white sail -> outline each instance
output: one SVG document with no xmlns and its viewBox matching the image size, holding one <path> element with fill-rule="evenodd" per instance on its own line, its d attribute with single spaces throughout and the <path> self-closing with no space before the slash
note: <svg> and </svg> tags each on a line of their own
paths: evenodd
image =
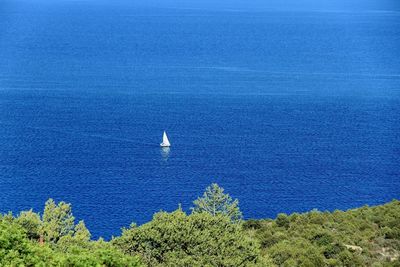
<svg viewBox="0 0 400 267">
<path fill-rule="evenodd" d="M 170 146 L 170 142 L 169 141 L 166 133 L 164 130 L 163 137 L 163 142 L 159 145 L 163 147 L 168 147 Z"/>
</svg>

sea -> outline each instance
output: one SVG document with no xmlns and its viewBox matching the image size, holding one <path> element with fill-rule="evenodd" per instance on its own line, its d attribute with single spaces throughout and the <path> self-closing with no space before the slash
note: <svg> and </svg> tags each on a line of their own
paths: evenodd
<svg viewBox="0 0 400 267">
<path fill-rule="evenodd" d="M 121 227 L 149 222 L 154 213 L 182 208 L 189 213 L 195 199 L 202 195 L 208 184 L 217 183 L 234 199 L 238 200 L 245 219 L 275 218 L 279 213 L 305 212 L 313 209 L 334 211 L 384 203 L 400 197 L 400 4 L 393 0 L 337 1 L 228 1 L 180 1 L 28 0 L 0 0 L 0 213 L 17 213 L 30 209 L 42 213 L 47 198 L 70 203 L 76 220 L 84 220 L 95 240 L 101 236 L 107 239 L 119 235 Z M 168 150 L 160 148 L 164 129 L 172 145 Z"/>
</svg>

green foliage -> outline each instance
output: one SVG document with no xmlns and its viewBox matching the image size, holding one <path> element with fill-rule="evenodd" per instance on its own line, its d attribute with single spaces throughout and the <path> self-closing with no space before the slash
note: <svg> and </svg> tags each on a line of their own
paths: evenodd
<svg viewBox="0 0 400 267">
<path fill-rule="evenodd" d="M 194 206 L 192 209 L 194 213 L 205 212 L 211 214 L 212 216 L 221 215 L 228 216 L 232 221 L 237 222 L 242 219 L 242 214 L 239 208 L 239 203 L 237 199 L 233 200 L 229 195 L 224 193 L 224 189 L 220 187 L 215 183 L 208 187 L 207 187 L 202 197 L 199 198 L 193 202 Z"/>
<path fill-rule="evenodd" d="M 280 242 L 276 244 L 269 249 L 269 252 L 273 261 L 276 265 L 291 266 L 324 266 L 324 261 L 317 248 L 313 247 L 308 240 L 301 239 L 291 240 L 291 241 L 287 240 Z"/>
<path fill-rule="evenodd" d="M 277 215 L 276 223 L 278 227 L 282 227 L 287 229 L 289 226 L 290 222 L 287 215 L 282 213 L 281 213 Z"/>
<path fill-rule="evenodd" d="M 22 211 L 18 217 L 16 218 L 16 222 L 23 227 L 26 231 L 28 238 L 31 239 L 38 240 L 40 236 L 41 226 L 42 224 L 40 216 L 31 210 L 27 211 Z"/>
<path fill-rule="evenodd" d="M 245 235 L 240 225 L 232 223 L 229 217 L 218 214 L 214 216 L 206 212 L 194 213 L 188 216 L 183 211 L 179 209 L 171 213 L 161 212 L 155 214 L 152 221 L 139 227 L 133 226 L 129 229 L 124 230 L 121 237 L 114 239 L 112 242 L 126 253 L 133 255 L 139 255 L 151 266 L 247 266 L 257 263 L 259 253 L 257 244 Z"/>
<path fill-rule="evenodd" d="M 0 266 L 12 265 L 10 264 L 14 263 L 17 265 L 22 264 L 24 259 L 29 252 L 28 240 L 25 238 L 26 236 L 22 228 L 18 225 L 13 222 L 9 222 L 3 218 L 0 222 Z"/>
<path fill-rule="evenodd" d="M 81 221 L 75 226 L 74 231 L 74 238 L 82 242 L 88 242 L 90 239 L 91 235 L 89 231 L 86 227 L 84 221 Z"/>
<path fill-rule="evenodd" d="M 71 244 L 68 249 L 63 255 L 65 255 L 62 261 L 62 266 L 107 266 L 124 267 L 143 266 L 140 262 L 138 257 L 134 257 L 124 254 L 109 244 L 104 244 L 99 246 L 92 243 L 88 243 L 86 248 L 85 248 Z"/>
<path fill-rule="evenodd" d="M 262 222 L 261 220 L 257 220 L 251 219 L 249 220 L 248 220 L 243 223 L 243 228 L 246 230 L 253 229 L 257 230 L 255 229 L 260 229 L 262 226 Z"/>
<path fill-rule="evenodd" d="M 70 205 L 62 202 L 57 205 L 51 200 L 46 203 L 46 206 L 42 221 L 39 215 L 33 212 L 32 210 L 23 212 L 16 218 L 9 214 L 5 216 L 0 216 L 0 266 L 110 266 L 120 267 L 131 266 L 142 266 L 138 257 L 134 257 L 124 254 L 108 243 L 103 241 L 90 241 L 90 234 L 83 221 L 74 226 Z M 41 233 L 46 233 L 47 241 L 41 245 L 38 240 Z M 48 233 L 56 233 L 51 235 Z"/>
<path fill-rule="evenodd" d="M 274 222 L 260 220 L 258 224 L 254 221 L 244 224 L 244 229 L 259 241 L 262 249 L 261 253 L 270 256 L 275 264 L 279 266 L 369 266 L 381 264 L 380 266 L 394 266 L 400 255 L 400 240 L 397 233 L 400 222 L 400 201 L 394 201 L 384 205 L 373 207 L 366 206 L 359 209 L 350 210 L 345 212 L 337 211 L 332 213 L 326 212 L 321 212 L 314 210 L 308 213 L 291 215 L 279 214 Z"/>
<path fill-rule="evenodd" d="M 311 241 L 315 243 L 316 245 L 321 246 L 326 246 L 332 244 L 334 240 L 332 235 L 327 231 L 320 231 L 322 232 L 318 232 L 311 237 Z"/>
<path fill-rule="evenodd" d="M 149 266 L 274 266 L 355 266 L 400 267 L 400 201 L 394 201 L 384 205 L 373 207 L 365 206 L 361 208 L 347 211 L 322 212 L 315 210 L 302 214 L 279 214 L 276 219 L 241 221 L 241 215 L 237 200 L 233 201 L 218 185 L 214 184 L 205 191 L 203 198 L 196 199 L 192 214 L 188 215 L 180 209 L 171 213 L 161 212 L 155 214 L 153 220 L 141 226 L 132 225 L 129 229 L 124 229 L 122 235 L 109 242 L 102 240 L 92 241 L 90 233 L 83 221 L 75 224 L 70 204 L 64 202 L 56 203 L 52 200 L 47 201 L 42 217 L 31 210 L 22 212 L 16 218 L 10 213 L 0 216 L 0 266 L 124 266 L 143 266 L 142 262 Z"/>
<path fill-rule="evenodd" d="M 72 214 L 71 205 L 61 201 L 58 205 L 51 199 L 46 202 L 42 220 L 42 229 L 44 237 L 46 241 L 56 243 L 61 237 L 73 234 L 74 224 L 74 217 Z"/>
</svg>

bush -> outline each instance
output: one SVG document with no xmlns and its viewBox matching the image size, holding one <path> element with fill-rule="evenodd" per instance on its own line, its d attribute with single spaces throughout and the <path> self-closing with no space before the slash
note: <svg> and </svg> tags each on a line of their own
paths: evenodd
<svg viewBox="0 0 400 267">
<path fill-rule="evenodd" d="M 276 219 L 276 223 L 278 227 L 282 227 L 287 229 L 289 227 L 290 223 L 289 219 L 287 215 L 283 213 L 282 213 L 278 214 L 278 215 Z"/>
</svg>

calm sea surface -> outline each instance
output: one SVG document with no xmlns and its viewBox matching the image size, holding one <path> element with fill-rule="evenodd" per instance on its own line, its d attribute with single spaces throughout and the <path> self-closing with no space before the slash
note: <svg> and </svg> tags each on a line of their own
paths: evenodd
<svg viewBox="0 0 400 267">
<path fill-rule="evenodd" d="M 400 197 L 400 13 L 395 10 L 372 8 L 339 10 L 289 10 L 274 8 L 260 10 L 159 7 L 77 1 L 68 2 L 52 1 L 47 2 L 2 0 L 0 4 L 0 212 L 27 210 L 42 211 L 44 203 L 49 197 L 72 203 L 74 215 L 85 222 L 95 237 L 117 235 L 120 227 L 149 221 L 158 210 L 175 210 L 180 202 L 186 211 L 209 183 L 216 182 L 240 202 L 240 206 L 246 218 L 274 217 L 279 213 L 301 212 L 316 208 L 322 210 L 346 209 L 367 204 L 380 204 Z M 164 128 L 168 133 L 172 146 L 168 152 L 159 148 Z"/>
</svg>

